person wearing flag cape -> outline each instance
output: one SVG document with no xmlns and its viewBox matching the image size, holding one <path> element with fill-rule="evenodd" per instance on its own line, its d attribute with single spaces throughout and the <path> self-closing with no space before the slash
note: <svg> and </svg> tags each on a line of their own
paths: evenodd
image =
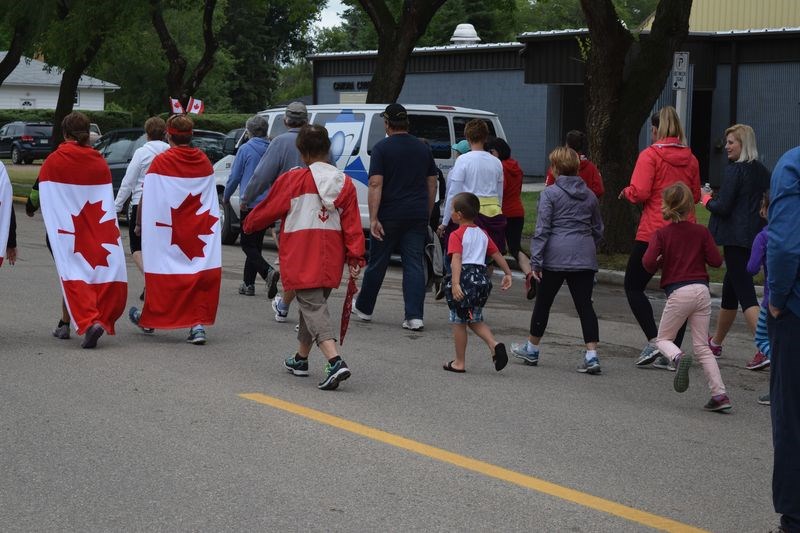
<svg viewBox="0 0 800 533">
<path fill-rule="evenodd" d="M 84 335 L 82 348 L 94 348 L 103 333 L 114 334 L 115 323 L 124 310 L 127 297 L 127 277 L 124 253 L 115 211 L 110 170 L 104 158 L 89 145 L 89 118 L 80 112 L 72 112 L 62 120 L 64 140 L 42 165 L 38 180 L 39 199 L 47 233 L 47 240 L 56 264 L 63 296 L 63 302 L 71 322 L 78 334 Z M 62 319 L 54 335 L 60 338 L 69 338 L 68 324 Z M 66 325 L 66 335 L 56 335 L 59 331 L 63 334 Z"/>
<path fill-rule="evenodd" d="M 197 345 L 206 344 L 205 326 L 215 323 L 221 285 L 221 245 L 218 202 L 212 165 L 204 152 L 191 146 L 193 123 L 186 115 L 173 115 L 166 123 L 167 139 L 171 147 L 154 158 L 145 176 L 135 231 L 141 235 L 146 290 L 143 309 L 132 307 L 129 311 L 130 320 L 148 334 L 155 329 L 168 329 L 191 328 L 186 342 Z"/>
<path fill-rule="evenodd" d="M 261 230 L 281 219 L 279 258 L 284 274 L 282 278 L 285 290 L 294 290 L 299 309 L 298 349 L 295 355 L 286 359 L 283 366 L 295 376 L 309 376 L 308 359 L 313 343 L 317 344 L 327 361 L 323 378 L 317 387 L 323 390 L 334 390 L 352 374 L 338 352 L 336 339 L 328 309 L 327 300 L 332 290 L 340 285 L 345 263 L 349 268 L 350 277 L 356 278 L 364 264 L 365 241 L 360 219 L 356 189 L 350 178 L 329 162 L 330 140 L 326 129 L 319 125 L 306 125 L 298 132 L 296 145 L 307 168 L 293 169 L 279 176 L 270 189 L 267 197 L 250 212 L 243 225 L 243 232 L 250 233 Z"/>
</svg>

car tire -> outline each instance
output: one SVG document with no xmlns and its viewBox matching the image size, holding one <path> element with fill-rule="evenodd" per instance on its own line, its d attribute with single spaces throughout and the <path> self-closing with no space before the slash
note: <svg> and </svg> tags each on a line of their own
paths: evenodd
<svg viewBox="0 0 800 533">
<path fill-rule="evenodd" d="M 235 244 L 239 236 L 239 232 L 234 230 L 231 223 L 233 214 L 230 206 L 223 203 L 221 193 L 219 196 L 220 223 L 221 231 L 221 242 L 226 245 L 231 245 Z"/>
<path fill-rule="evenodd" d="M 21 154 L 21 153 L 18 147 L 14 146 L 12 149 L 11 156 L 11 160 L 13 164 L 23 164 L 23 160 Z"/>
</svg>

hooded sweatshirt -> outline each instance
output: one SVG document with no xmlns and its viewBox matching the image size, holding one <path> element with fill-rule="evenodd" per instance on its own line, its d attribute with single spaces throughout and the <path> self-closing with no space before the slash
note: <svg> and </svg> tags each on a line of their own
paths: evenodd
<svg viewBox="0 0 800 533">
<path fill-rule="evenodd" d="M 503 173 L 503 189 L 502 212 L 506 217 L 524 217 L 525 212 L 521 199 L 521 192 L 523 173 L 516 159 L 508 158 L 502 161 Z"/>
<path fill-rule="evenodd" d="M 589 190 L 582 178 L 578 176 L 559 176 L 555 181 L 554 186 L 545 188 L 540 195 L 536 229 L 531 241 L 531 265 L 534 271 L 548 270 L 561 271 L 597 270 L 596 246 L 602 238 L 604 228 L 600 213 L 598 201 L 593 192 Z"/>
<path fill-rule="evenodd" d="M 590 190 L 599 198 L 604 194 L 604 186 L 601 174 L 595 165 L 583 154 L 579 154 L 580 160 L 580 164 L 578 174 L 584 181 Z M 552 174 L 551 169 L 547 169 L 545 185 L 548 186 L 555 184 L 555 178 Z"/>
<path fill-rule="evenodd" d="M 141 147 L 135 151 L 129 163 L 117 194 L 115 201 L 115 206 L 117 213 L 121 212 L 127 199 L 131 196 L 131 205 L 138 205 L 141 197 L 144 178 L 155 156 L 165 151 L 170 148 L 169 144 L 159 140 L 154 140 L 146 143 Z"/>
<path fill-rule="evenodd" d="M 624 195 L 630 202 L 644 204 L 635 240 L 648 242 L 655 231 L 670 223 L 662 217 L 661 208 L 663 190 L 676 182 L 684 182 L 691 191 L 696 204 L 700 199 L 700 185 L 699 166 L 697 160 L 688 147 L 679 143 L 678 137 L 666 137 L 642 151 L 637 160 L 631 179 L 630 185 L 623 190 Z M 687 219 L 692 222 L 696 220 L 693 212 Z"/>
<path fill-rule="evenodd" d="M 340 284 L 345 262 L 350 265 L 364 265 L 365 240 L 362 228 L 356 190 L 350 178 L 337 168 L 329 164 L 318 162 L 307 168 L 291 170 L 279 176 L 270 189 L 267 197 L 250 212 L 243 223 L 243 232 L 250 233 L 263 229 L 281 218 L 279 257 L 281 266 L 281 279 L 285 290 L 320 288 L 337 288 Z"/>
</svg>

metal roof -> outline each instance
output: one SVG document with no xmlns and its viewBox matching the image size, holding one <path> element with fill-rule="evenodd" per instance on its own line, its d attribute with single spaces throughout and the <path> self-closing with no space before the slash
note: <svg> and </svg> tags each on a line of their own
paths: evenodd
<svg viewBox="0 0 800 533">
<path fill-rule="evenodd" d="M 797 0 L 694 0 L 690 17 L 690 32 L 722 32 L 727 33 L 731 30 L 749 30 L 761 28 L 774 29 L 800 26 L 800 7 Z M 654 16 L 654 12 L 639 26 L 644 29 L 650 29 Z"/>
<path fill-rule="evenodd" d="M 57 67 L 52 67 L 43 62 L 30 58 L 22 57 L 18 65 L 7 78 L 3 81 L 3 85 L 27 86 L 36 86 L 57 87 L 61 85 L 62 70 Z M 86 75 L 82 75 L 78 84 L 78 89 L 103 89 L 114 90 L 121 89 L 118 85 Z M 0 61 L 6 56 L 6 51 L 0 51 Z"/>
<path fill-rule="evenodd" d="M 800 33 L 800 26 L 798 27 L 756 28 L 719 30 L 711 31 L 694 31 L 690 30 L 689 36 L 701 37 L 705 36 L 714 37 L 747 36 L 760 36 L 791 35 L 796 33 Z M 585 28 L 579 29 L 553 30 L 526 32 L 519 35 L 518 38 L 521 42 L 536 40 L 553 40 L 554 37 L 575 37 L 584 36 L 589 34 L 589 30 Z M 646 35 L 650 33 L 650 29 L 644 29 L 638 33 Z"/>
<path fill-rule="evenodd" d="M 462 44 L 422 47 L 415 47 L 411 54 L 439 53 L 440 52 L 457 52 L 461 51 L 468 52 L 474 51 L 523 48 L 523 44 L 519 42 L 507 42 L 503 43 L 490 43 Z M 306 57 L 311 60 L 316 59 L 331 59 L 347 57 L 366 57 L 377 56 L 378 50 L 366 50 L 364 51 L 328 52 L 315 54 Z"/>
</svg>

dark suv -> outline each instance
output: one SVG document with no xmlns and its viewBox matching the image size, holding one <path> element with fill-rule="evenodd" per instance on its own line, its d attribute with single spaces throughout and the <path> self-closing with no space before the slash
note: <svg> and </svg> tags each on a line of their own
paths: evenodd
<svg viewBox="0 0 800 533">
<path fill-rule="evenodd" d="M 38 123 L 17 121 L 9 123 L 0 128 L 0 157 L 10 157 L 13 164 L 31 163 L 36 159 L 44 159 L 52 150 L 51 140 L 53 125 L 49 123 Z"/>
</svg>

